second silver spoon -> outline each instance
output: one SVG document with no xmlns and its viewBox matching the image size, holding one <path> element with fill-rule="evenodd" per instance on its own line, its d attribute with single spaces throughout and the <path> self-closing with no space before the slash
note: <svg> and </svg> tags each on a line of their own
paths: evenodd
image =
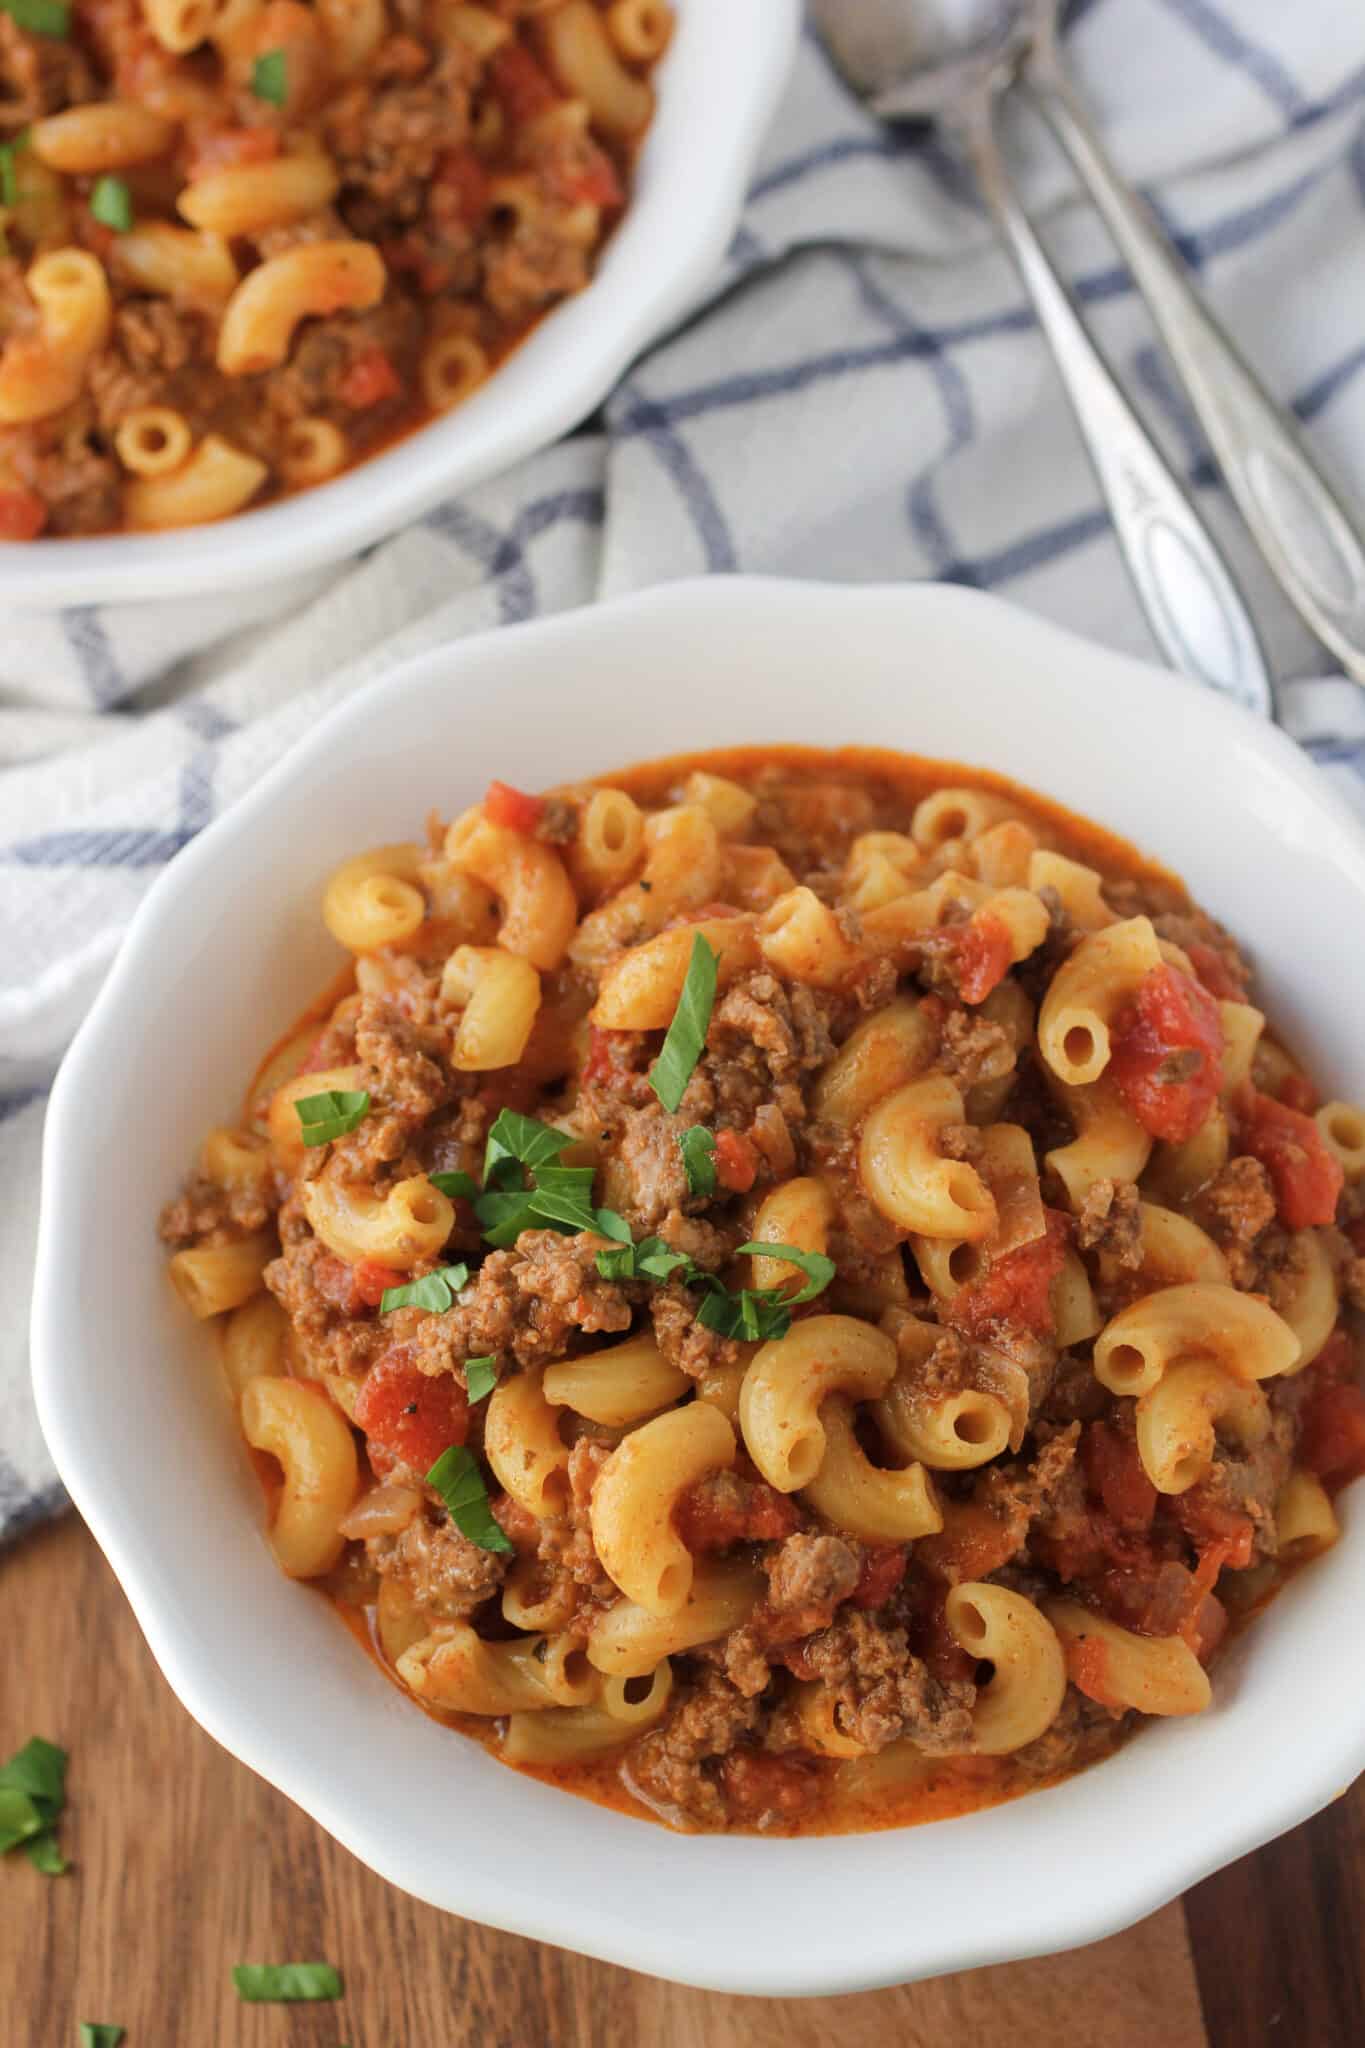
<svg viewBox="0 0 1365 2048">
<path fill-rule="evenodd" d="M 1121 390 L 1083 322 L 1014 191 L 995 136 L 997 97 L 1013 80 L 1026 40 L 1007 26 L 958 56 L 922 69 L 913 12 L 906 0 L 813 0 L 817 21 L 839 68 L 882 119 L 935 118 L 951 126 L 966 148 L 981 189 L 1019 270 L 1051 349 L 1099 481 L 1131 579 L 1156 641 L 1168 663 L 1268 716 L 1274 711 L 1270 679 L 1252 618 L 1220 551 L 1186 493 Z"/>
</svg>

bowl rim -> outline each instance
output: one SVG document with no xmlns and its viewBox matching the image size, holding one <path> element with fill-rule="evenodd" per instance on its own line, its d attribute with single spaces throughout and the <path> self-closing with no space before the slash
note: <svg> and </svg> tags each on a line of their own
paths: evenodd
<svg viewBox="0 0 1365 2048">
<path fill-rule="evenodd" d="M 300 1805 L 350 1851 L 396 1886 L 440 1908 L 621 1965 L 719 1991 L 775 1996 L 836 1994 L 1078 1947 L 1129 1927 L 1210 1873 L 1319 1811 L 1365 1766 L 1365 1718 L 1334 1723 L 1332 1743 L 1296 1753 L 1294 1769 L 1263 1774 L 1251 1804 L 1201 1812 L 1156 1869 L 1111 1857 L 1106 1886 L 1058 1905 L 1043 1886 L 936 1942 L 931 1956 L 916 1948 L 911 1928 L 838 1955 L 734 1950 L 700 1957 L 666 1932 L 618 1931 L 590 1898 L 538 1893 L 533 1877 L 524 1888 L 413 1876 L 394 1837 L 350 1811 L 328 1772 L 301 1743 L 235 1701 L 201 1668 L 141 1569 L 135 1525 L 120 1525 L 115 1489 L 80 1447 L 56 1334 L 62 1279 L 56 1205 L 65 1162 L 80 1159 L 80 1099 L 116 1047 L 105 1042 L 138 1013 L 137 984 L 167 905 L 187 894 L 255 820 L 396 701 L 421 698 L 490 655 L 512 667 L 530 642 L 557 643 L 571 657 L 604 630 L 682 630 L 700 606 L 736 621 L 800 609 L 885 609 L 889 619 L 922 635 L 993 616 L 1010 633 L 1126 675 L 1183 717 L 1225 736 L 1235 728 L 1277 772 L 1327 815 L 1358 871 L 1356 884 L 1365 903 L 1365 833 L 1347 805 L 1287 736 L 1211 692 L 1093 644 L 984 593 L 948 586 L 845 586 L 765 578 L 694 578 L 424 652 L 364 686 L 309 733 L 166 867 L 137 909 L 117 958 L 58 1073 L 47 1116 L 32 1324 L 33 1381 L 41 1425 L 66 1487 L 115 1570 L 160 1668 L 187 1711 L 228 1751 Z M 795 1851 L 813 1875 L 831 1844 L 887 1842 L 906 1831 L 761 1844 L 767 1852 Z M 666 1838 L 680 1865 L 696 1840 L 739 1866 L 751 1837 Z M 964 1831 L 983 1818 L 1038 1807 L 1033 1796 L 951 1822 Z M 1080 1798 L 1090 1773 L 1081 1772 L 1047 1795 Z"/>
<path fill-rule="evenodd" d="M 658 105 L 636 168 L 630 201 L 586 289 L 552 308 L 471 398 L 328 482 L 218 522 L 157 534 L 120 534 L 0 543 L 0 603 L 31 610 L 222 593 L 298 576 L 357 554 L 443 502 L 493 478 L 572 431 L 605 399 L 634 359 L 671 327 L 718 272 L 741 216 L 753 164 L 788 77 L 798 44 L 801 0 L 769 0 L 735 9 L 725 0 L 676 0 L 678 26 L 658 70 Z M 706 150 L 693 147 L 702 89 L 720 79 L 727 100 L 724 117 L 708 124 Z"/>
</svg>

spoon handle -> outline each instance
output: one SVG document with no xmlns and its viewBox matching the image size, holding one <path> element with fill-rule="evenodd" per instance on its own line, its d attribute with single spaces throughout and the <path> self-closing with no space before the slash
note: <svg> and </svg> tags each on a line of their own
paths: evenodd
<svg viewBox="0 0 1365 2048">
<path fill-rule="evenodd" d="M 1236 504 L 1273 573 L 1307 625 L 1338 659 L 1351 680 L 1365 687 L 1365 538 L 1313 458 L 1295 422 L 1272 400 L 1205 305 L 1150 213 L 1117 173 L 1071 88 L 1049 39 L 1042 40 L 1025 74 L 1032 93 L 1113 235 L 1191 399 Z"/>
<path fill-rule="evenodd" d="M 1088 332 L 1013 189 L 995 137 L 992 97 L 984 96 L 961 110 L 961 126 L 980 185 L 1014 258 L 1052 352 L 1093 463 L 1130 575 L 1158 646 L 1169 664 L 1267 716 L 1273 713 L 1271 685 L 1253 620 L 1212 536 L 1116 382 Z"/>
</svg>

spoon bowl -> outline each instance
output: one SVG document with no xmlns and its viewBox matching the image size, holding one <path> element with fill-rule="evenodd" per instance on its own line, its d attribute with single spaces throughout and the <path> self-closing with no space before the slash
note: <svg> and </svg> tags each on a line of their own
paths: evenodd
<svg viewBox="0 0 1365 2048">
<path fill-rule="evenodd" d="M 913 6 L 903 0 L 813 0 L 813 12 L 822 36 L 841 74 L 880 119 L 948 118 L 979 93 L 1002 88 L 1010 82 L 1032 43 L 1037 0 L 917 0 Z M 1044 0 L 1047 13 L 1054 12 L 1054 0 Z"/>
</svg>

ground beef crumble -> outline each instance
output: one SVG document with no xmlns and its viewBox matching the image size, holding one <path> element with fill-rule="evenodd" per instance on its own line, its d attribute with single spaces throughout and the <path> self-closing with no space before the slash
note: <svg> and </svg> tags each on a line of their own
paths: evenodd
<svg viewBox="0 0 1365 2048">
<path fill-rule="evenodd" d="M 466 1358 L 488 1355 L 523 1366 L 551 1363 L 573 1349 L 580 1337 L 628 1330 L 632 1317 L 631 1304 L 621 1287 L 598 1276 L 595 1260 L 602 1240 L 584 1235 L 566 1236 L 550 1230 L 524 1231 L 513 1249 L 492 1252 L 457 1304 L 444 1313 L 423 1318 L 414 1344 L 418 1369 L 430 1375 L 450 1372 Z"/>
<path fill-rule="evenodd" d="M 1142 1228 L 1139 1191 L 1135 1183 L 1101 1177 L 1088 1189 L 1077 1219 L 1077 1242 L 1082 1250 L 1095 1250 L 1110 1257 L 1120 1268 L 1132 1271 L 1142 1264 Z"/>
<path fill-rule="evenodd" d="M 180 1195 L 167 1204 L 161 1214 L 159 1229 L 162 1241 L 174 1250 L 206 1244 L 220 1246 L 263 1229 L 280 1206 L 272 1178 L 223 1187 L 199 1172 L 190 1176 Z"/>
<path fill-rule="evenodd" d="M 1230 1159 L 1204 1190 L 1199 1204 L 1202 1221 L 1227 1258 L 1233 1284 L 1244 1289 L 1255 1289 L 1262 1274 L 1256 1251 L 1257 1242 L 1276 1220 L 1276 1201 L 1266 1169 L 1260 1161 L 1245 1155 Z"/>
<path fill-rule="evenodd" d="M 680 1825 L 721 1826 L 726 1820 L 726 1802 L 716 1767 L 745 1738 L 758 1734 L 761 1718 L 760 1701 L 737 1690 L 721 1671 L 702 1665 L 694 1684 L 678 1695 L 661 1727 L 642 1738 L 627 1755 L 627 1782 L 643 1801 Z"/>
<path fill-rule="evenodd" d="M 382 1576 L 401 1580 L 414 1602 L 443 1620 L 466 1619 L 500 1587 L 507 1572 L 507 1556 L 475 1545 L 456 1528 L 444 1511 L 427 1508 L 398 1532 L 369 1537 L 365 1546 L 370 1564 Z"/>
<path fill-rule="evenodd" d="M 1014 1068 L 1016 1054 L 1012 1039 L 1004 1027 L 981 1015 L 962 1008 L 952 1008 L 944 1019 L 937 1063 L 964 1094 L 981 1082 L 1000 1079 Z"/>
<path fill-rule="evenodd" d="M 699 1296 L 676 1281 L 652 1292 L 649 1308 L 655 1339 L 664 1358 L 692 1378 L 699 1380 L 711 1372 L 738 1364 L 743 1354 L 739 1341 L 724 1337 L 697 1321 Z"/>
<path fill-rule="evenodd" d="M 839 1730 L 872 1752 L 879 1751 L 895 1740 L 908 1739 L 928 1754 L 949 1755 L 970 1753 L 975 1686 L 966 1681 L 940 1681 L 932 1676 L 923 1660 L 911 1653 L 904 1629 L 882 1625 L 875 1617 L 854 1609 L 843 1609 L 829 1628 L 802 1645 L 801 1673 L 825 1684 L 834 1696 L 834 1721 Z"/>
</svg>

